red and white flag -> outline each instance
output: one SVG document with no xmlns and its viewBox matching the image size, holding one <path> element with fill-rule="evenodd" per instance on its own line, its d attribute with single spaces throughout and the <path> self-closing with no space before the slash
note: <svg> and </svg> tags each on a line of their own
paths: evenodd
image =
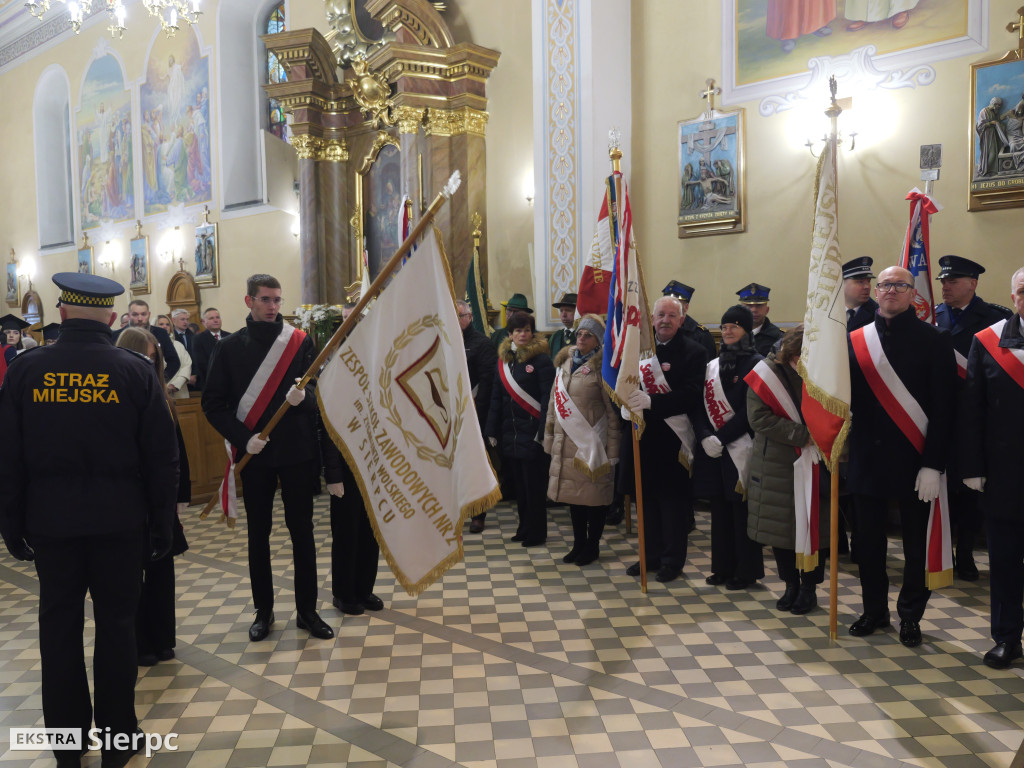
<svg viewBox="0 0 1024 768">
<path fill-rule="evenodd" d="M 846 335 L 846 316 L 842 290 L 842 259 L 838 239 L 837 181 L 833 162 L 832 145 L 828 143 L 819 160 L 815 191 L 815 207 L 811 246 L 807 307 L 804 319 L 804 337 L 799 367 L 803 382 L 801 412 L 814 441 L 832 472 L 836 471 L 839 457 L 849 430 L 851 390 Z"/>
<path fill-rule="evenodd" d="M 615 221 L 609 217 L 609 197 L 606 185 L 606 193 L 603 199 L 588 258 L 584 265 L 580 282 L 577 292 L 577 317 L 590 313 L 602 315 L 608 312 L 609 290 L 616 256 Z M 612 177 L 621 186 L 622 173 L 613 173 Z"/>
<path fill-rule="evenodd" d="M 941 205 L 915 187 L 908 194 L 906 199 L 910 201 L 910 218 L 898 265 L 913 274 L 916 293 L 914 301 L 915 310 L 918 318 L 935 325 L 934 305 L 931 282 L 929 226 L 931 215 L 941 210 Z"/>
</svg>

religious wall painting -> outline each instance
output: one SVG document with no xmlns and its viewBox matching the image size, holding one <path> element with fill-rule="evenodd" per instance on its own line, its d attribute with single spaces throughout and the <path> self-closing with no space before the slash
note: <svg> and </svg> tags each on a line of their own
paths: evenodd
<svg viewBox="0 0 1024 768">
<path fill-rule="evenodd" d="M 170 39 L 157 31 L 149 56 L 144 81 L 140 88 L 142 125 L 141 129 L 144 211 L 147 216 L 164 212 L 172 205 L 195 205 L 211 202 L 212 196 L 209 57 L 201 54 L 198 37 L 193 27 L 187 27 Z"/>
<path fill-rule="evenodd" d="M 121 67 L 114 55 L 107 53 L 94 59 L 89 66 L 83 81 L 79 106 L 76 112 L 76 143 L 81 229 L 85 231 L 100 226 L 102 222 L 119 222 L 135 218 L 135 199 L 133 153 L 132 107 L 131 91 L 126 88 Z"/>
<path fill-rule="evenodd" d="M 972 138 L 969 183 L 969 211 L 977 211 L 1024 206 L 1024 51 L 1014 50 L 1000 60 L 971 64 L 971 94 L 970 129 Z"/>
<path fill-rule="evenodd" d="M 678 237 L 744 232 L 745 182 L 743 148 L 745 139 L 744 116 L 743 110 L 727 111 L 712 109 L 695 118 L 678 123 L 679 190 Z"/>
<path fill-rule="evenodd" d="M 402 195 L 401 174 L 401 154 L 396 140 L 389 134 L 383 131 L 378 134 L 373 146 L 356 176 L 357 207 L 361 213 L 357 235 L 360 239 L 361 248 L 365 248 L 371 279 L 375 277 L 401 244 L 399 230 L 401 218 Z"/>
<path fill-rule="evenodd" d="M 94 254 L 93 247 L 88 246 L 78 249 L 77 254 L 77 272 L 84 274 L 94 274 Z"/>
<path fill-rule="evenodd" d="M 11 262 L 6 265 L 6 302 L 9 307 L 20 307 L 21 302 L 19 278 L 17 272 L 17 263 Z"/>
<path fill-rule="evenodd" d="M 196 228 L 195 238 L 194 261 L 194 273 L 196 283 L 200 285 L 215 286 L 219 285 L 219 251 L 217 239 L 217 224 L 205 221 Z"/>
<path fill-rule="evenodd" d="M 723 4 L 723 60 L 725 104 L 764 98 L 759 110 L 766 115 L 792 107 L 800 92 L 833 74 L 841 79 L 856 80 L 859 87 L 913 87 L 934 81 L 933 61 L 987 51 L 985 24 L 989 0 L 725 0 Z"/>
<path fill-rule="evenodd" d="M 133 295 L 150 293 L 150 265 L 149 242 L 148 236 L 140 236 L 130 240 L 129 249 L 130 290 Z"/>
</svg>

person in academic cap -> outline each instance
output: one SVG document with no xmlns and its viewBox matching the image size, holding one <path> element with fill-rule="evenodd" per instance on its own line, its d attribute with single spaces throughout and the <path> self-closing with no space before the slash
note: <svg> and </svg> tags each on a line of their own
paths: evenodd
<svg viewBox="0 0 1024 768">
<path fill-rule="evenodd" d="M 1013 315 L 1008 308 L 987 302 L 977 295 L 978 280 L 985 268 L 972 260 L 954 255 L 946 255 L 939 258 L 940 271 L 937 277 L 941 284 L 942 303 L 935 306 L 936 326 L 949 331 L 957 360 L 958 374 L 957 380 L 958 394 L 962 393 L 966 375 L 967 358 L 976 333 Z M 960 578 L 970 581 L 978 580 L 979 574 L 973 555 L 974 547 L 981 521 L 979 510 L 979 494 L 962 485 L 955 451 L 951 456 L 947 471 L 950 481 L 948 490 L 951 523 L 956 532 L 955 571 Z"/>
<path fill-rule="evenodd" d="M 41 329 L 43 334 L 44 344 L 48 346 L 56 343 L 59 338 L 61 325 L 58 323 L 49 323 Z"/>
<path fill-rule="evenodd" d="M 554 359 L 559 351 L 565 347 L 572 346 L 576 341 L 576 334 L 573 328 L 575 317 L 577 298 L 577 293 L 564 293 L 561 299 L 551 306 L 559 310 L 559 314 L 563 327 L 551 333 L 548 339 L 550 350 L 550 356 Z"/>
<path fill-rule="evenodd" d="M 770 288 L 756 283 L 751 283 L 735 293 L 739 296 L 739 303 L 749 309 L 753 317 L 753 332 L 754 346 L 758 354 L 763 357 L 767 356 L 774 346 L 783 337 L 783 332 L 768 319 Z"/>
<path fill-rule="evenodd" d="M 515 293 L 510 297 L 505 306 L 506 310 L 506 323 L 505 327 L 497 330 L 491 335 L 490 340 L 495 349 L 499 349 L 501 345 L 509 336 L 509 326 L 512 320 L 519 314 L 524 314 L 533 315 L 533 309 L 529 307 L 527 299 L 523 294 Z"/>
<path fill-rule="evenodd" d="M 701 345 L 706 350 L 708 361 L 717 357 L 717 348 L 713 337 L 708 329 L 688 314 L 689 306 L 696 289 L 673 279 L 666 286 L 663 290 L 663 296 L 673 296 L 679 299 L 682 304 L 683 312 L 683 324 L 680 329 L 680 333 Z"/>
<path fill-rule="evenodd" d="M 101 276 L 68 272 L 52 276 L 60 291 L 61 336 L 57 344 L 26 351 L 11 363 L 0 396 L 0 421 L 5 427 L 0 449 L 0 533 L 9 552 L 18 560 L 34 560 L 39 582 L 39 631 L 44 723 L 49 728 L 89 728 L 92 722 L 116 740 L 128 740 L 129 748 L 103 750 L 102 766 L 124 766 L 138 747 L 134 689 L 137 677 L 135 619 L 142 579 L 143 556 L 157 560 L 170 552 L 179 469 L 174 424 L 151 361 L 131 351 L 114 348 L 110 327 L 116 318 L 113 299 L 124 292 L 122 285 Z M 90 694 L 83 642 L 86 592 L 91 597 L 95 627 L 93 662 L 94 697 Z M 79 766 L 80 753 L 56 750 L 58 766 Z M 117 446 L 115 451 L 102 451 L 104 445 Z"/>
<path fill-rule="evenodd" d="M 843 289 L 847 320 L 847 331 L 849 332 L 873 322 L 878 305 L 871 297 L 871 281 L 875 276 L 872 271 L 873 258 L 867 256 L 861 256 L 846 262 L 843 266 Z"/>
<path fill-rule="evenodd" d="M 0 318 L 0 330 L 3 334 L 3 342 L 0 346 L 2 350 L 2 360 L 0 360 L 0 381 L 8 365 L 18 353 L 25 349 L 22 340 L 22 332 L 31 324 L 12 314 L 8 314 Z"/>
</svg>

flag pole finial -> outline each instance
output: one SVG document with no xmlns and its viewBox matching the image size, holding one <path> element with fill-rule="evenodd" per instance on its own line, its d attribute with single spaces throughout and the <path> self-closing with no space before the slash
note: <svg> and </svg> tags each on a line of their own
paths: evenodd
<svg viewBox="0 0 1024 768">
<path fill-rule="evenodd" d="M 623 155 L 620 148 L 621 140 L 621 132 L 614 126 L 608 133 L 608 142 L 609 154 L 612 164 L 613 172 L 617 173 L 620 172 L 620 161 Z"/>
</svg>

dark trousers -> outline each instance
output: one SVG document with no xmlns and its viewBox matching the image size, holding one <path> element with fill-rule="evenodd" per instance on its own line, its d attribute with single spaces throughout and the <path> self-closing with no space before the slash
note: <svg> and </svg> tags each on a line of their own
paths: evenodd
<svg viewBox="0 0 1024 768">
<path fill-rule="evenodd" d="M 715 495 L 710 498 L 711 524 L 712 573 L 726 579 L 732 578 L 751 582 L 764 578 L 763 547 L 749 538 L 747 534 L 747 522 L 748 510 L 746 501 L 731 501 L 720 495 Z"/>
<path fill-rule="evenodd" d="M 819 563 L 813 571 L 801 571 L 797 568 L 795 550 L 773 547 L 772 550 L 779 574 L 781 580 L 788 586 L 798 585 L 805 588 L 813 588 L 824 580 L 824 552 L 819 552 Z"/>
<path fill-rule="evenodd" d="M 574 537 L 572 549 L 578 553 L 597 555 L 608 509 L 606 505 L 593 506 L 577 505 L 570 504 L 569 509 Z"/>
<path fill-rule="evenodd" d="M 340 498 L 332 496 L 330 500 L 330 515 L 332 535 L 332 596 L 345 602 L 356 603 L 370 595 L 373 591 L 377 574 L 380 550 L 372 529 L 358 486 L 353 482 L 345 485 L 345 494 Z"/>
<path fill-rule="evenodd" d="M 676 452 L 665 450 L 661 451 L 645 451 L 641 457 L 640 476 L 643 494 L 643 503 L 645 550 L 644 555 L 647 571 L 662 568 L 682 570 L 687 557 L 689 524 L 693 516 L 692 483 L 688 471 L 679 463 Z"/>
<path fill-rule="evenodd" d="M 857 554 L 862 591 L 864 612 L 878 617 L 888 613 L 888 598 L 889 580 L 886 568 L 887 539 L 885 530 L 888 512 L 888 499 L 858 494 L 854 496 Z M 903 582 L 897 602 L 897 611 L 901 620 L 921 621 L 930 593 L 926 585 L 926 545 L 929 505 L 912 495 L 896 498 L 900 513 L 905 562 Z"/>
<path fill-rule="evenodd" d="M 951 481 L 949 491 L 948 498 L 949 502 L 951 523 L 956 532 L 956 552 L 971 556 L 981 525 L 982 513 L 979 507 L 979 500 L 980 494 L 966 487 L 960 482 Z"/>
<path fill-rule="evenodd" d="M 281 467 L 272 467 L 247 465 L 242 471 L 243 496 L 248 526 L 248 549 L 251 586 L 255 605 L 258 610 L 273 610 L 274 602 L 271 562 L 270 537 L 273 524 L 273 503 L 279 479 L 285 514 L 285 521 L 292 542 L 295 579 L 294 589 L 297 609 L 303 613 L 315 612 L 317 600 L 316 556 L 312 521 L 313 503 L 310 461 Z"/>
<path fill-rule="evenodd" d="M 133 734 L 138 724 L 135 711 L 135 687 L 138 669 L 135 630 L 135 616 L 141 588 L 143 555 L 143 534 L 141 530 L 130 534 L 66 538 L 33 535 L 32 542 L 36 555 L 35 564 L 39 581 L 39 634 L 44 722 L 48 728 L 83 728 L 83 737 L 94 717 L 97 728 L 110 728 L 111 734 Z M 84 605 L 87 591 L 92 598 L 95 624 L 93 666 L 95 709 L 90 692 L 83 645 Z M 68 752 L 56 752 L 57 757 L 67 757 Z"/>
<path fill-rule="evenodd" d="M 142 589 L 136 621 L 136 637 L 139 654 L 155 654 L 160 651 L 174 648 L 176 643 L 175 635 L 176 631 L 174 560 L 170 554 L 160 560 L 144 564 Z"/>
<path fill-rule="evenodd" d="M 992 638 L 996 642 L 1020 643 L 1024 627 L 1024 529 L 1019 520 L 996 519 L 987 515 L 986 522 L 989 549 L 990 575 L 991 623 Z"/>
<path fill-rule="evenodd" d="M 534 459 L 520 459 L 505 455 L 504 462 L 514 479 L 519 522 L 517 532 L 526 542 L 539 543 L 546 541 L 547 525 L 546 499 L 548 476 L 548 458 Z"/>
<path fill-rule="evenodd" d="M 502 469 L 501 455 L 499 450 L 487 444 L 485 447 L 492 467 L 498 475 L 501 485 L 502 498 L 506 500 L 512 500 L 514 497 L 514 492 L 506 486 Z M 487 512 L 481 512 L 480 514 L 472 516 L 471 520 L 484 522 L 486 520 Z M 507 485 L 512 486 L 511 481 Z"/>
</svg>

